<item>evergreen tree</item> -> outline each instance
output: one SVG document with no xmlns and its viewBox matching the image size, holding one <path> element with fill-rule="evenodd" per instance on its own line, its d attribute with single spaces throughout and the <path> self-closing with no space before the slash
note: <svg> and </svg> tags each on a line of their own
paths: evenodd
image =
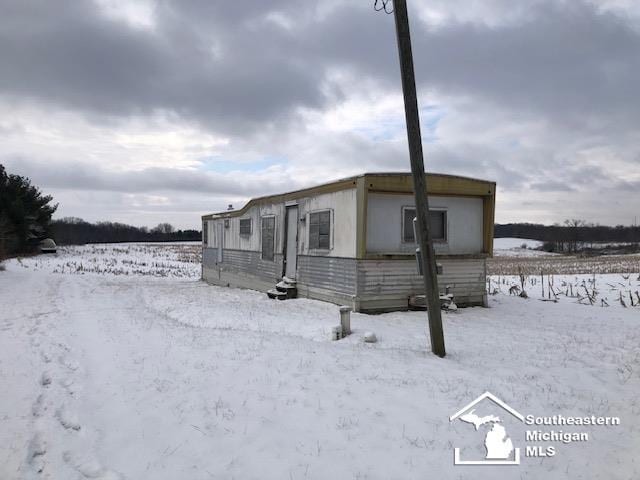
<svg viewBox="0 0 640 480">
<path fill-rule="evenodd" d="M 23 252 L 31 250 L 48 234 L 51 218 L 58 205 L 49 205 L 53 198 L 48 195 L 44 195 L 37 187 L 33 186 L 28 178 L 17 175 L 7 174 L 4 166 L 0 164 L 0 256 L 10 253 Z"/>
</svg>

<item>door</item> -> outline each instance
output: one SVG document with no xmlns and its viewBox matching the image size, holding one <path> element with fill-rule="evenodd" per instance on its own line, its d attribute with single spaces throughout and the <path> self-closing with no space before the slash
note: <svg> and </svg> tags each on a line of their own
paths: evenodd
<svg viewBox="0 0 640 480">
<path fill-rule="evenodd" d="M 285 276 L 291 279 L 296 279 L 297 259 L 298 224 L 298 206 L 290 206 L 286 208 L 286 235 L 285 258 Z"/>
</svg>

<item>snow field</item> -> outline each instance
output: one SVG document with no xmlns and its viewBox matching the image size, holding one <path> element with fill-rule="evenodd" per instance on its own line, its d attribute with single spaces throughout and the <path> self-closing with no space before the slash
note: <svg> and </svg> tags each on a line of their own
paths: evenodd
<svg viewBox="0 0 640 480">
<path fill-rule="evenodd" d="M 559 275 L 555 274 L 547 275 L 525 275 L 521 278 L 517 275 L 496 275 L 488 278 L 488 292 L 493 295 L 502 294 L 519 295 L 523 287 L 529 297 L 554 302 L 570 302 L 585 305 L 601 307 L 608 307 L 612 306 L 628 308 L 638 308 L 640 314 L 640 274 L 596 274 Z"/>
<path fill-rule="evenodd" d="M 138 273 L 118 274 L 116 269 L 78 275 L 71 270 L 54 272 L 62 263 L 40 257 L 8 264 L 0 276 L 0 384 L 8 386 L 0 397 L 0 478 L 204 479 L 219 478 L 265 479 L 344 478 L 352 479 L 578 478 L 627 479 L 640 476 L 636 453 L 640 445 L 640 309 L 613 304 L 611 308 L 595 308 L 568 297 L 554 303 L 509 296 L 506 282 L 490 300 L 491 309 L 473 308 L 443 315 L 448 355 L 444 360 L 429 354 L 425 312 L 400 312 L 375 316 L 352 314 L 352 336 L 334 343 L 329 340 L 330 329 L 339 323 L 338 306 L 305 299 L 273 301 L 258 292 L 209 286 L 191 277 Z M 447 418 L 487 389 L 526 415 L 619 415 L 621 426 L 588 430 L 592 438 L 587 444 L 560 446 L 556 457 L 544 459 L 525 458 L 519 467 L 453 467 L 453 451 L 474 429 Z M 129 252 L 68 250 L 61 259 L 72 265 L 93 257 L 99 265 L 125 254 L 142 263 L 149 260 L 147 246 L 129 246 Z M 156 252 L 158 264 L 179 263 L 174 248 Z M 375 332 L 379 343 L 367 344 L 361 340 L 366 331 Z M 175 270 L 191 271 L 190 261 Z M 597 277 L 598 286 L 614 279 Z M 523 443 L 510 431 L 514 444 Z"/>
<path fill-rule="evenodd" d="M 59 247 L 57 253 L 17 259 L 19 265 L 29 269 L 45 271 L 60 274 L 75 274 L 79 275 L 92 274 L 123 276 L 140 276 L 182 278 L 199 278 L 201 270 L 201 244 L 197 242 L 178 242 L 174 243 L 137 243 L 91 244 L 79 246 L 67 246 Z"/>
<path fill-rule="evenodd" d="M 506 257 L 529 258 L 554 256 L 557 254 L 542 251 L 537 249 L 543 245 L 543 242 L 537 240 L 517 238 L 494 238 L 494 256 L 499 257 Z"/>
</svg>

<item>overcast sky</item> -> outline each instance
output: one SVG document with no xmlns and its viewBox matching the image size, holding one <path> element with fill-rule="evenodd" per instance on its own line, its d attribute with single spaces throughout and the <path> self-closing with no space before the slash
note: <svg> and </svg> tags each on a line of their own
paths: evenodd
<svg viewBox="0 0 640 480">
<path fill-rule="evenodd" d="M 368 171 L 406 171 L 409 167 L 393 17 L 373 10 L 373 0 L 139 0 L 0 0 L 0 161 L 10 173 L 26 175 L 61 204 L 56 215 L 152 226 L 165 220 L 179 227 L 199 227 L 201 214 L 224 209 L 229 202 L 239 207 L 250 197 L 294 189 Z M 629 0 L 408 0 L 427 170 L 495 180 L 498 185 L 496 220 L 551 223 L 574 217 L 611 225 L 632 223 L 640 208 L 640 1 Z"/>
</svg>

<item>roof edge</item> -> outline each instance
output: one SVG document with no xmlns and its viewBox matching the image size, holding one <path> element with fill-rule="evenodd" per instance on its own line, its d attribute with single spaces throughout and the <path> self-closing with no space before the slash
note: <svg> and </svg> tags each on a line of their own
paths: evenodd
<svg viewBox="0 0 640 480">
<path fill-rule="evenodd" d="M 412 172 L 369 172 L 324 183 L 296 190 L 275 194 L 266 195 L 249 199 L 241 209 L 234 210 L 214 212 L 202 215 L 201 219 L 232 217 L 241 215 L 253 205 L 267 200 L 280 201 L 300 198 L 313 193 L 318 192 L 327 193 L 333 191 L 345 190 L 351 188 L 357 188 L 357 179 L 372 177 L 387 177 L 387 178 L 412 176 Z M 427 172 L 427 177 L 456 180 L 455 179 L 495 186 L 497 182 L 458 175 L 431 172 Z"/>
</svg>

